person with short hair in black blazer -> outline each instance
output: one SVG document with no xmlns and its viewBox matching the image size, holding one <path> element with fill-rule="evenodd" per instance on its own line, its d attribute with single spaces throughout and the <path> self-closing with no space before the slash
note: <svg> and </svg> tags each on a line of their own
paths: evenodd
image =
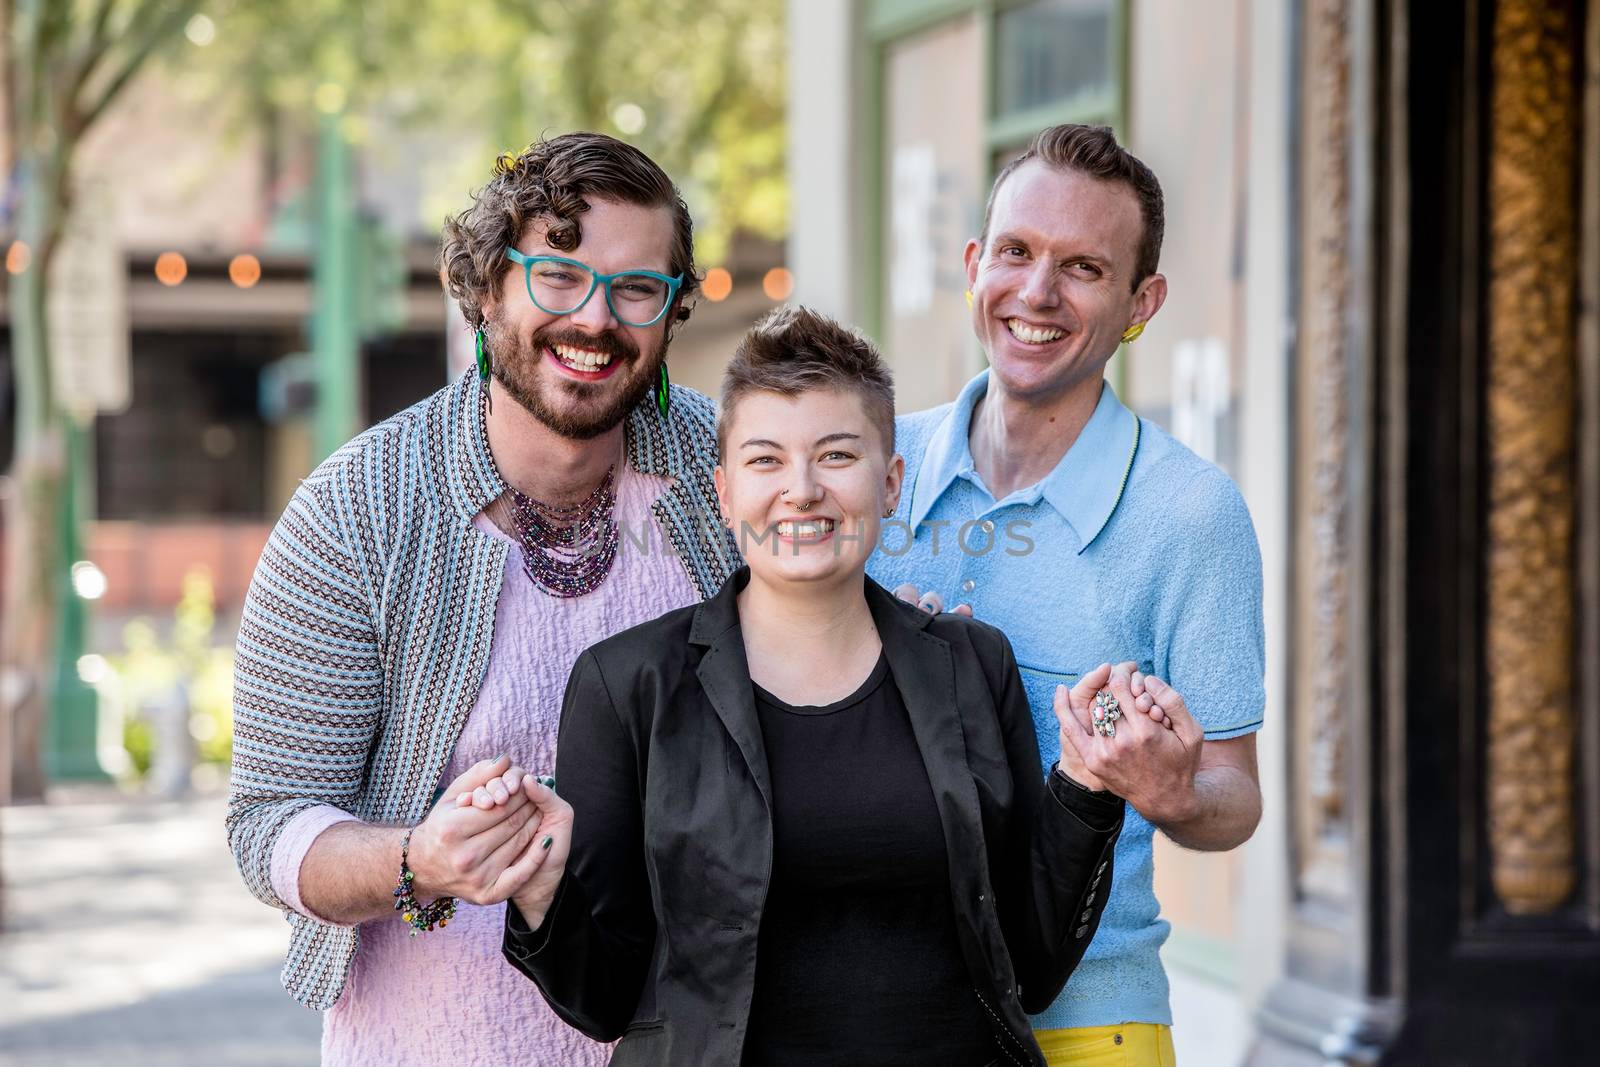
<svg viewBox="0 0 1600 1067">
<path fill-rule="evenodd" d="M 508 907 L 504 952 L 567 1022 L 599 1040 L 618 1039 L 614 1065 L 1044 1065 L 1025 1013 L 1051 1004 L 1089 944 L 1111 886 L 1111 858 L 1125 808 L 1074 761 L 1071 777 L 1040 766 L 1033 722 L 1009 641 L 997 629 L 968 617 L 917 610 L 867 579 L 863 567 L 901 490 L 902 458 L 893 452 L 893 394 L 887 370 L 869 341 L 802 307 L 773 312 L 743 338 L 724 380 L 716 480 L 724 521 L 738 533 L 747 563 L 714 598 L 605 639 L 580 656 L 566 690 L 557 748 L 556 789 L 528 780 L 524 788 L 540 808 L 543 866 Z M 1105 664 L 1057 700 L 1059 729 L 1106 735 L 1093 702 L 1113 673 Z"/>
</svg>

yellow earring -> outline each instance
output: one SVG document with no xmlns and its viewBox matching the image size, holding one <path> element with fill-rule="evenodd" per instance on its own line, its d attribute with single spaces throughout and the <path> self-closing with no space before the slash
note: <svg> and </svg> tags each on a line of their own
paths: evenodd
<svg viewBox="0 0 1600 1067">
<path fill-rule="evenodd" d="M 973 294 L 972 290 L 968 289 L 965 292 L 965 298 L 966 304 L 969 309 L 973 307 Z"/>
<path fill-rule="evenodd" d="M 1122 335 L 1121 339 L 1123 343 L 1130 344 L 1137 340 L 1142 334 L 1145 328 L 1145 323 L 1141 322 L 1132 325 L 1126 329 Z"/>
</svg>

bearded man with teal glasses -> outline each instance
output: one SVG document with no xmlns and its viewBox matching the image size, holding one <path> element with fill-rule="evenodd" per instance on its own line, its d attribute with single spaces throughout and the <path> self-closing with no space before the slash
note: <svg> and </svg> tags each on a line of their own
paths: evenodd
<svg viewBox="0 0 1600 1067">
<path fill-rule="evenodd" d="M 526 785 L 553 768 L 560 698 L 576 658 L 591 643 L 717 592 L 739 560 L 730 536 L 714 520 L 715 413 L 708 398 L 668 383 L 665 355 L 697 286 L 689 213 L 667 175 L 638 149 L 596 133 L 557 136 L 500 159 L 472 206 L 444 225 L 442 277 L 476 335 L 478 369 L 349 443 L 307 477 L 275 529 L 253 580 L 238 636 L 229 840 L 248 888 L 287 916 L 292 930 L 282 981 L 299 1002 L 326 1011 L 322 1061 L 328 1065 L 511 1062 L 603 1065 L 610 1051 L 562 1023 L 501 956 L 505 901 L 533 876 L 552 838 L 524 798 Z M 481 802 L 457 807 L 462 792 Z"/>
</svg>

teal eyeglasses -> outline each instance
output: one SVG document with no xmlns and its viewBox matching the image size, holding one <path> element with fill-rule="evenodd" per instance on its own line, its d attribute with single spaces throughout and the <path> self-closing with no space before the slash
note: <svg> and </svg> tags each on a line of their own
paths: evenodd
<svg viewBox="0 0 1600 1067">
<path fill-rule="evenodd" d="M 575 259 L 549 255 L 529 256 L 515 249 L 507 249 L 506 258 L 523 266 L 527 291 L 534 304 L 547 314 L 559 315 L 572 313 L 584 306 L 599 286 L 603 286 L 606 302 L 613 316 L 621 323 L 635 327 L 652 326 L 665 314 L 682 285 L 683 275 L 669 276 L 648 270 L 633 270 L 607 275 Z"/>
</svg>

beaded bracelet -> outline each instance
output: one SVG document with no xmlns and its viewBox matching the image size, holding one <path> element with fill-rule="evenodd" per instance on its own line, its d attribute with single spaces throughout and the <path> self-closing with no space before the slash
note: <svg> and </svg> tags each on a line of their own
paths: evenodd
<svg viewBox="0 0 1600 1067">
<path fill-rule="evenodd" d="M 443 896 L 424 906 L 419 904 L 412 892 L 414 875 L 408 865 L 409 842 L 413 831 L 408 829 L 402 839 L 402 858 L 396 887 L 393 891 L 395 899 L 394 910 L 402 912 L 401 918 L 411 927 L 410 936 L 415 937 L 418 932 L 430 932 L 436 927 L 443 928 L 454 915 L 457 903 L 453 896 Z"/>
</svg>

